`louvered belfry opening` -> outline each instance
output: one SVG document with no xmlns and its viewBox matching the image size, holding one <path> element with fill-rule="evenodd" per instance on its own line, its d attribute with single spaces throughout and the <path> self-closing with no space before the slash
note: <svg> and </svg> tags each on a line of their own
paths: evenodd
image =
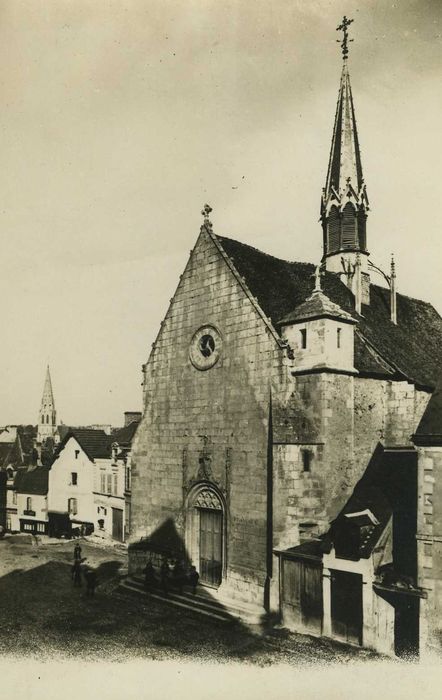
<svg viewBox="0 0 442 700">
<path fill-rule="evenodd" d="M 367 216 L 364 211 L 360 210 L 358 213 L 357 221 L 358 227 L 358 237 L 359 247 L 361 251 L 367 251 L 366 238 L 366 224 Z"/>
<path fill-rule="evenodd" d="M 339 211 L 336 206 L 332 206 L 330 212 L 328 219 L 327 225 L 328 231 L 328 239 L 327 243 L 328 253 L 338 252 L 340 248 L 341 230 L 341 219 Z"/>
<path fill-rule="evenodd" d="M 343 210 L 342 217 L 342 248 L 354 250 L 357 245 L 357 237 L 356 214 L 355 209 L 351 203 L 348 201 Z"/>
</svg>

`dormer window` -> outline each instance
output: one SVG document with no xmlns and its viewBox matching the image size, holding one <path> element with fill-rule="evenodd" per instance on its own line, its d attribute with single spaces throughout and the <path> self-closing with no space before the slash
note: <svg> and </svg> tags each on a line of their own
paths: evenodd
<svg viewBox="0 0 442 700">
<path fill-rule="evenodd" d="M 300 329 L 301 343 L 301 347 L 302 349 L 306 349 L 307 347 L 307 329 Z"/>
</svg>

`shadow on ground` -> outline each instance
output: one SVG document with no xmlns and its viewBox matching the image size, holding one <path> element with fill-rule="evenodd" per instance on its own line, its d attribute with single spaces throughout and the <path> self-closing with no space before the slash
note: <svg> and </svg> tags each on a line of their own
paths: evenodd
<svg viewBox="0 0 442 700">
<path fill-rule="evenodd" d="M 69 657 L 119 661 L 137 658 L 225 662 L 232 661 L 254 663 L 263 666 L 275 663 L 288 663 L 292 665 L 315 662 L 327 663 L 376 657 L 368 652 L 353 650 L 335 643 L 280 631 L 264 634 L 251 631 L 241 624 L 227 625 L 172 606 L 165 602 L 145 596 L 127 596 L 117 587 L 120 570 L 125 563 L 123 559 L 117 560 L 109 551 L 109 558 L 96 566 L 98 585 L 94 598 L 87 597 L 85 587 L 74 588 L 71 578 L 72 548 L 71 543 L 55 552 L 53 547 L 39 548 L 37 562 L 34 547 L 22 548 L 23 554 L 18 560 L 19 566 L 0 578 L 0 653 L 16 656 L 33 656 L 39 658 Z M 85 545 L 86 555 L 93 559 L 93 547 Z M 98 555 L 103 559 L 107 554 L 101 550 Z"/>
</svg>

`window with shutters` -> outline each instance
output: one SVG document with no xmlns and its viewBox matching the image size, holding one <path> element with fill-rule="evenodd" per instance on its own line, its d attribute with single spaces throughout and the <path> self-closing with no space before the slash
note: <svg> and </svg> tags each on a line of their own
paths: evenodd
<svg viewBox="0 0 442 700">
<path fill-rule="evenodd" d="M 349 201 L 344 207 L 342 219 L 342 248 L 347 249 L 352 249 L 356 247 L 356 214 L 353 206 Z"/>
<path fill-rule="evenodd" d="M 108 474 L 107 477 L 107 494 L 111 495 L 112 493 L 112 474 Z"/>
<path fill-rule="evenodd" d="M 126 491 L 130 491 L 131 487 L 131 468 L 128 464 L 125 468 L 125 489 Z"/>
<path fill-rule="evenodd" d="M 100 489 L 101 493 L 105 493 L 106 491 L 106 477 L 105 473 L 101 473 L 100 478 Z"/>
<path fill-rule="evenodd" d="M 118 491 L 118 476 L 117 474 L 113 474 L 113 495 L 117 495 Z"/>
<path fill-rule="evenodd" d="M 328 222 L 328 253 L 336 252 L 340 249 L 340 245 L 341 223 L 340 214 L 337 207 L 333 206 L 330 211 Z"/>
</svg>

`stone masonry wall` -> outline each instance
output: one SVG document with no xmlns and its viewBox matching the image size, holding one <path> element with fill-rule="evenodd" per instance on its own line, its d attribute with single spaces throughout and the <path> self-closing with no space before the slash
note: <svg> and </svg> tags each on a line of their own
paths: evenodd
<svg viewBox="0 0 442 700">
<path fill-rule="evenodd" d="M 262 595 L 266 577 L 267 537 L 267 480 L 270 377 L 281 377 L 283 352 L 224 260 L 210 236 L 204 230 L 198 240 L 165 319 L 145 371 L 145 411 L 133 445 L 132 468 L 132 539 L 163 532 L 172 538 L 172 530 L 184 543 L 187 517 L 186 500 L 190 487 L 201 478 L 201 458 L 210 481 L 217 485 L 227 504 L 226 583 L 236 595 Z M 196 329 L 207 324 L 215 325 L 222 337 L 222 353 L 216 365 L 205 371 L 196 370 L 189 358 L 189 346 Z"/>
<path fill-rule="evenodd" d="M 428 392 L 418 390 L 410 383 L 367 378 L 355 378 L 354 426 L 354 465 L 355 475 L 361 475 L 366 467 L 369 459 L 379 441 L 383 442 L 386 447 L 405 446 L 411 446 L 411 435 L 415 432 L 430 397 Z"/>
<path fill-rule="evenodd" d="M 274 531 L 275 547 L 282 548 L 297 545 L 303 535 L 314 535 L 328 529 L 330 522 L 344 505 L 367 466 L 377 444 L 381 439 L 387 446 L 410 445 L 411 434 L 415 431 L 429 398 L 429 393 L 416 390 L 414 386 L 406 382 L 391 382 L 330 373 L 294 376 L 290 396 L 282 403 L 274 405 L 275 424 L 274 471 Z M 312 457 L 309 472 L 303 472 L 302 450 L 310 450 Z"/>
<path fill-rule="evenodd" d="M 421 601 L 420 633 L 422 654 L 434 652 L 440 654 L 442 650 L 442 501 L 442 447 L 418 447 L 418 454 L 418 583 L 427 593 L 428 598 Z"/>
<path fill-rule="evenodd" d="M 294 392 L 298 395 L 298 403 L 307 407 L 304 414 L 305 419 L 299 418 L 299 427 L 290 440 L 287 429 L 279 425 L 277 437 L 282 439 L 274 448 L 274 530 L 275 546 L 282 548 L 299 544 L 299 535 L 305 536 L 318 534 L 328 528 L 329 523 L 337 514 L 354 486 L 353 465 L 353 376 L 337 374 L 320 373 L 293 377 Z M 308 450 L 311 456 L 309 472 L 303 469 L 302 450 Z M 284 413 L 280 407 L 279 413 Z"/>
</svg>

